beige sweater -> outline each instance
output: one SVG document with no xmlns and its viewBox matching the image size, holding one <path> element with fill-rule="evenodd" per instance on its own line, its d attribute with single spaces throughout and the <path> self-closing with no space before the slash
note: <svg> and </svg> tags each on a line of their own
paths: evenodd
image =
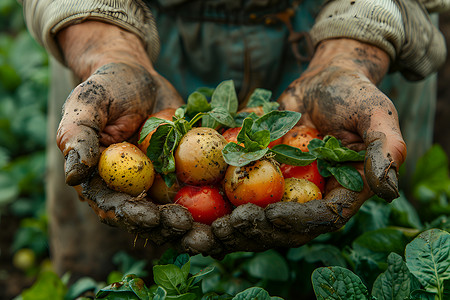
<svg viewBox="0 0 450 300">
<path fill-rule="evenodd" d="M 325 2 L 313 28 L 310 32 L 315 45 L 325 39 L 344 37 L 351 38 L 375 45 L 385 50 L 390 56 L 394 67 L 400 70 L 409 79 L 414 80 L 423 78 L 434 72 L 444 63 L 446 55 L 446 49 L 443 36 L 431 23 L 428 13 L 445 11 L 450 9 L 450 0 L 334 0 Z M 26 22 L 31 33 L 38 42 L 46 48 L 48 52 L 62 62 L 62 55 L 54 37 L 58 31 L 68 26 L 88 19 L 105 21 L 117 25 L 138 35 L 144 42 L 150 58 L 154 61 L 157 57 L 159 50 L 159 40 L 156 26 L 150 10 L 142 0 L 19 0 L 23 5 Z"/>
</svg>

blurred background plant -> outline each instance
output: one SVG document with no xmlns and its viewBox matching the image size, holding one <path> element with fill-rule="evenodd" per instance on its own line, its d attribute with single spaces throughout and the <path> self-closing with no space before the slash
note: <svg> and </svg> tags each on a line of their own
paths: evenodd
<svg viewBox="0 0 450 300">
<path fill-rule="evenodd" d="M 154 286 L 153 278 L 149 276 L 153 262 L 140 261 L 123 252 L 118 252 L 112 262 L 117 268 L 102 282 L 96 282 L 87 276 L 71 286 L 67 285 L 69 274 L 59 278 L 52 270 L 48 252 L 47 221 L 45 210 L 45 183 L 46 106 L 48 87 L 48 57 L 45 51 L 34 41 L 25 28 L 20 5 L 14 0 L 0 0 L 0 237 L 0 299 L 67 299 L 73 299 L 82 294 L 92 298 L 98 292 L 103 295 L 108 294 L 109 299 L 120 299 L 120 293 L 106 286 L 127 279 L 130 273 L 145 279 L 148 286 Z M 198 284 L 204 293 L 210 293 L 211 299 L 229 299 L 224 295 L 233 295 L 252 287 L 260 287 L 275 295 L 288 299 L 315 299 L 314 288 L 326 266 L 336 273 L 348 275 L 353 285 L 362 284 L 380 299 L 399 299 L 394 297 L 379 297 L 381 286 L 389 290 L 389 280 L 384 280 L 395 263 L 402 266 L 406 260 L 405 249 L 419 234 L 432 228 L 450 232 L 450 187 L 448 153 L 438 143 L 418 162 L 411 182 L 412 190 L 405 192 L 391 204 L 375 197 L 364 204 L 358 214 L 343 228 L 337 232 L 323 235 L 303 247 L 287 250 L 275 249 L 261 253 L 235 253 L 228 255 L 220 262 L 209 257 L 195 256 L 190 258 L 190 272 L 194 274 L 206 269 L 210 270 Z M 436 282 L 446 282 L 445 288 L 450 290 L 450 260 L 440 262 L 441 272 L 435 275 Z M 410 283 L 419 289 L 418 296 L 435 292 L 435 287 L 419 280 Z M 448 134 L 448 127 L 438 125 L 435 135 L 443 141 Z M 127 282 L 128 299 L 147 299 L 133 296 L 131 281 Z M 441 246 L 441 255 L 450 257 L 450 249 Z M 417 272 L 413 276 L 427 278 L 425 273 Z M 410 246 L 410 251 L 420 248 Z M 223 295 L 213 298 L 212 294 Z"/>
</svg>

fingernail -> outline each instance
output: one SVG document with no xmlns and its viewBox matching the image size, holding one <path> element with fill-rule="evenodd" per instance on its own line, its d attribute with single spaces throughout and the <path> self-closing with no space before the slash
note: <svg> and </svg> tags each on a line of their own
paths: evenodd
<svg viewBox="0 0 450 300">
<path fill-rule="evenodd" d="M 73 186 L 80 184 L 85 181 L 89 174 L 90 174 L 91 168 L 81 162 L 79 155 L 75 150 L 70 150 L 68 154 L 65 159 L 65 179 L 67 184 Z"/>
</svg>

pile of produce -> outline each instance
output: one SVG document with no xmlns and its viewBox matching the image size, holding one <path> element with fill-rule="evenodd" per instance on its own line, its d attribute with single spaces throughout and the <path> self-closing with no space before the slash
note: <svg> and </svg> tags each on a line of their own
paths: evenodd
<svg viewBox="0 0 450 300">
<path fill-rule="evenodd" d="M 140 130 L 140 140 L 136 145 L 126 142 L 111 145 L 102 153 L 99 164 L 99 173 L 109 188 L 134 196 L 137 201 L 146 197 L 158 205 L 172 203 L 186 207 L 192 215 L 194 221 L 210 225 L 217 219 L 231 213 L 234 208 L 247 203 L 252 203 L 263 208 L 272 203 L 283 201 L 304 203 L 310 201 L 320 201 L 326 195 L 326 182 L 331 175 L 345 188 L 355 191 L 362 191 L 363 181 L 359 171 L 343 162 L 363 161 L 364 154 L 343 147 L 339 140 L 331 136 L 323 136 L 314 128 L 298 125 L 302 114 L 295 112 L 278 110 L 278 103 L 271 101 L 271 91 L 257 88 L 248 99 L 246 107 L 238 112 L 238 102 L 233 81 L 224 81 L 214 89 L 199 89 L 189 96 L 185 105 L 176 109 L 166 109 L 150 116 Z"/>
</svg>

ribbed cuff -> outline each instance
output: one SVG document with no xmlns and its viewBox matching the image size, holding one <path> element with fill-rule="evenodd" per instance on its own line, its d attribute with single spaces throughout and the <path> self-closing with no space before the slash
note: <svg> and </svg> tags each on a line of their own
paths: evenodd
<svg viewBox="0 0 450 300">
<path fill-rule="evenodd" d="M 52 55 L 61 62 L 64 63 L 62 54 L 55 37 L 59 31 L 73 24 L 76 24 L 88 20 L 96 20 L 116 25 L 139 36 L 143 41 L 149 56 L 152 61 L 156 60 L 160 48 L 159 39 L 154 19 L 147 5 L 142 0 L 34 0 L 23 0 L 24 13 L 29 30 L 36 40 Z"/>
</svg>

